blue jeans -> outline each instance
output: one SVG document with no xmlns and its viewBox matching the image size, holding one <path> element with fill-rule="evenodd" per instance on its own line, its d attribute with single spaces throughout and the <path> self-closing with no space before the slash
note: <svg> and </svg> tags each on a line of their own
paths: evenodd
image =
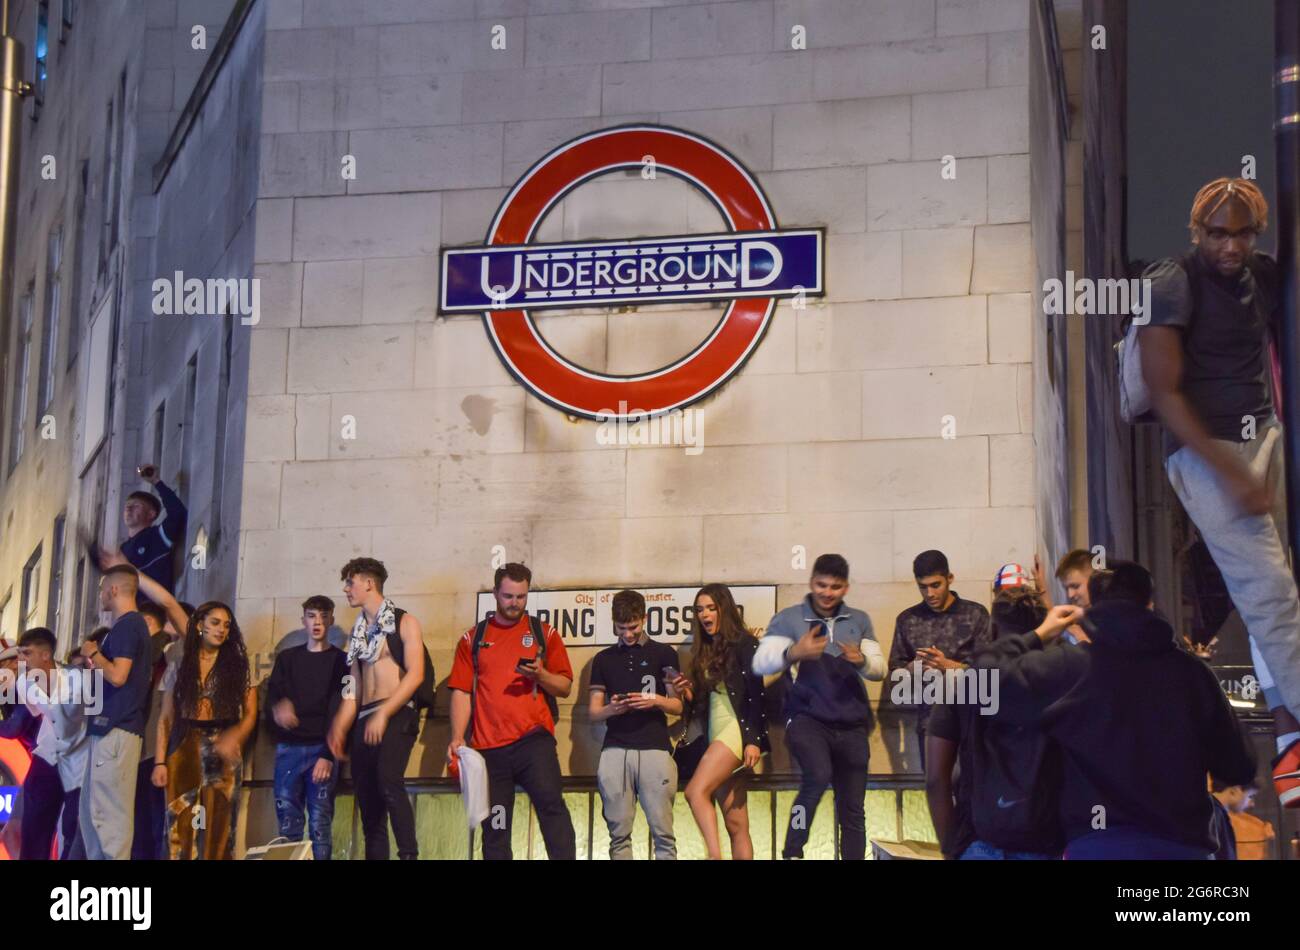
<svg viewBox="0 0 1300 950">
<path fill-rule="evenodd" d="M 980 840 L 976 840 L 960 855 L 959 860 L 1059 860 L 1059 855 L 1031 852 L 1003 850 Z"/>
<path fill-rule="evenodd" d="M 1115 828 L 1084 835 L 1069 842 L 1065 854 L 1066 860 L 1208 860 L 1213 857 L 1205 847 L 1192 846 L 1158 837 L 1135 828 Z"/>
<path fill-rule="evenodd" d="M 332 824 L 339 765 L 335 763 L 329 779 L 321 784 L 312 780 L 312 772 L 317 761 L 328 753 L 324 742 L 316 744 L 277 743 L 274 770 L 274 796 L 280 836 L 299 842 L 303 836 L 306 813 L 309 824 L 314 860 L 330 860 L 332 851 Z"/>
</svg>

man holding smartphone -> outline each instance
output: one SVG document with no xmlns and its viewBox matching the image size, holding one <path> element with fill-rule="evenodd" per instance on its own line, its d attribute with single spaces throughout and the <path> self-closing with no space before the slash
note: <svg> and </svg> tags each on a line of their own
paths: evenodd
<svg viewBox="0 0 1300 950">
<path fill-rule="evenodd" d="M 849 588 L 849 563 L 839 554 L 822 554 L 814 562 L 809 594 L 799 603 L 779 612 L 770 622 L 753 659 L 753 673 L 768 676 L 789 669 L 794 682 L 785 703 L 786 742 L 801 771 L 800 789 L 792 808 L 783 851 L 784 859 L 802 859 L 813 816 L 828 784 L 833 790 L 843 860 L 864 860 L 866 851 L 865 800 L 872 715 L 865 682 L 883 680 L 885 663 L 868 615 L 843 603 Z"/>
<path fill-rule="evenodd" d="M 913 572 L 922 601 L 898 615 L 888 663 L 891 681 L 899 693 L 906 695 L 912 692 L 911 677 L 919 671 L 923 682 L 948 671 L 968 668 L 975 652 L 992 641 L 991 619 L 988 610 L 981 604 L 961 598 L 951 587 L 953 578 L 946 555 L 937 550 L 929 550 L 917 555 L 913 563 Z M 925 764 L 925 745 L 929 708 L 923 704 L 917 710 L 917 727 L 922 769 Z"/>
<path fill-rule="evenodd" d="M 673 829 L 673 806 L 678 777 L 668 733 L 667 714 L 680 715 L 683 705 L 670 684 L 680 675 L 677 651 L 667 644 L 652 641 L 645 632 L 646 601 L 638 591 L 622 590 L 612 598 L 612 617 L 619 642 L 597 654 L 591 665 L 590 716 L 593 722 L 606 722 L 607 728 L 597 771 L 597 780 L 610 837 L 610 859 L 629 860 L 634 856 L 631 841 L 638 799 L 651 829 L 655 860 L 676 860 L 676 850 Z"/>
</svg>

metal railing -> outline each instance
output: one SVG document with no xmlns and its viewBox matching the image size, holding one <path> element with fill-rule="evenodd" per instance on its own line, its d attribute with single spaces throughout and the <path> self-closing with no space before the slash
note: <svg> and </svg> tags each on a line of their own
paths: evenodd
<svg viewBox="0 0 1300 950">
<path fill-rule="evenodd" d="M 421 838 L 421 855 L 455 859 L 478 859 L 477 838 L 455 820 L 464 821 L 459 803 L 460 793 L 456 779 L 437 777 L 409 777 L 404 781 L 409 794 L 415 798 L 418 832 L 424 824 L 426 833 Z M 797 772 L 752 776 L 748 785 L 750 825 L 757 859 L 779 859 L 790 802 L 800 783 Z M 894 842 L 907 840 L 908 815 L 924 809 L 923 778 L 919 775 L 877 775 L 868 777 L 868 837 Z M 565 776 L 561 783 L 574 820 L 579 860 L 603 859 L 608 839 L 600 813 L 600 801 L 595 776 Z M 364 839 L 350 781 L 340 781 L 337 791 L 340 808 L 334 819 L 335 859 L 361 859 Z M 516 788 L 514 850 L 518 859 L 540 859 L 546 857 L 536 818 L 522 790 Z M 807 853 L 839 858 L 840 845 L 829 788 L 810 831 Z M 692 857 L 699 848 L 696 829 L 679 795 L 675 823 L 681 857 Z M 421 797 L 437 796 L 441 818 L 449 823 L 437 842 L 428 839 L 429 808 L 421 821 Z M 240 822 L 247 822 L 254 795 L 272 793 L 272 779 L 257 779 L 244 782 Z M 882 792 L 893 793 L 892 820 L 888 825 L 871 822 L 873 810 L 879 815 Z M 647 827 L 633 843 L 639 857 L 654 853 Z M 925 826 L 913 839 L 934 840 L 926 811 Z M 729 844 L 721 833 L 725 856 Z M 876 808 L 870 807 L 873 791 Z M 909 805 L 908 795 L 916 796 Z"/>
</svg>

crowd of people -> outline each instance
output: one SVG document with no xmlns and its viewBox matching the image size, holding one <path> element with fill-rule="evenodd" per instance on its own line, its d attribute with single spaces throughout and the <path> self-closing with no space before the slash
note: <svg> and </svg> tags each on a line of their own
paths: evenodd
<svg viewBox="0 0 1300 950">
<path fill-rule="evenodd" d="M 974 859 L 1200 859 L 1232 849 L 1231 826 L 1217 826 L 1209 781 L 1221 790 L 1255 787 L 1256 758 L 1213 672 L 1203 660 L 1182 648 L 1171 626 L 1155 612 L 1151 575 L 1137 563 L 1121 562 L 1091 573 L 1070 604 L 1037 608 L 1037 622 L 1026 632 L 1009 625 L 973 655 L 973 668 L 993 672 L 998 682 L 996 709 L 972 704 L 935 706 L 927 738 L 926 791 L 945 855 Z"/>
<path fill-rule="evenodd" d="M 637 804 L 647 818 L 656 860 L 675 860 L 674 800 L 681 789 L 711 859 L 723 855 L 717 810 L 735 859 L 753 858 L 745 793 L 760 759 L 771 750 L 765 693 L 781 680 L 783 739 L 801 777 L 784 836 L 782 857 L 801 859 L 822 794 L 832 789 L 840 855 L 849 860 L 866 857 L 865 803 L 873 713 L 866 683 L 888 679 L 894 701 L 907 706 L 911 679 L 927 680 L 926 701 L 915 706 L 931 814 L 943 854 L 966 859 L 1236 856 L 1231 812 L 1243 813 L 1257 787 L 1255 758 L 1209 666 L 1177 643 L 1172 627 L 1154 611 L 1150 574 L 1127 561 L 1094 571 L 1090 552 L 1070 552 L 1056 570 L 1072 602 L 1052 607 L 1041 572 L 1007 564 L 993 581 L 992 611 L 957 595 L 946 556 L 934 550 L 917 555 L 912 566 L 921 601 L 899 614 L 887 660 L 866 613 L 847 604 L 850 565 L 837 553 L 816 558 L 805 598 L 772 617 L 762 637 L 754 637 L 726 584 L 705 584 L 694 598 L 690 635 L 681 649 L 648 636 L 644 595 L 623 589 L 611 601 L 616 642 L 592 659 L 587 700 L 589 719 L 605 728 L 596 776 L 613 859 L 630 858 Z M 245 750 L 260 713 L 242 634 L 230 606 L 213 601 L 191 609 L 120 553 L 101 552 L 100 602 L 112 625 L 89 636 L 70 665 L 54 664 L 55 637 L 43 628 L 26 631 L 17 649 L 28 672 L 41 671 L 49 692 L 28 693 L 29 723 L 36 723 L 33 765 L 23 786 L 21 857 L 228 859 L 233 857 Z M 354 558 L 341 571 L 344 596 L 357 615 L 345 650 L 330 644 L 335 604 L 323 594 L 302 603 L 306 642 L 279 652 L 267 684 L 265 719 L 275 741 L 274 794 L 279 833 L 288 842 L 309 838 L 315 860 L 331 859 L 334 802 L 342 763 L 348 761 L 369 860 L 388 860 L 390 827 L 400 860 L 420 856 L 414 816 L 404 777 L 423 711 L 432 707 L 434 674 L 418 620 L 385 596 L 386 566 L 374 558 Z M 561 635 L 527 610 L 532 571 L 514 562 L 495 571 L 495 609 L 460 638 L 449 677 L 451 739 L 445 753 L 455 775 L 484 777 L 486 815 L 480 824 L 484 859 L 509 859 L 516 786 L 530 797 L 549 858 L 573 859 L 576 849 L 556 744 L 557 700 L 571 696 L 575 676 Z M 92 714 L 62 679 L 102 670 L 103 700 Z M 994 694 L 955 700 L 946 682 L 987 671 L 994 676 Z M 160 799 L 164 820 L 156 825 L 152 802 Z M 156 662 L 153 638 L 168 641 Z"/>
<path fill-rule="evenodd" d="M 1151 575 L 1135 562 L 1099 563 L 1092 551 L 1070 551 L 1056 568 L 1069 602 L 1053 606 L 1043 571 L 1007 564 L 993 581 L 992 611 L 955 593 L 947 557 L 931 549 L 912 563 L 921 601 L 899 614 L 887 659 L 866 613 L 848 605 L 849 564 L 837 553 L 816 558 L 806 597 L 771 618 L 761 639 L 753 635 L 726 585 L 705 583 L 694 598 L 689 639 L 682 652 L 647 635 L 645 597 L 622 590 L 610 605 L 617 642 L 594 657 L 586 702 L 589 718 L 605 730 L 596 776 L 614 859 L 630 857 L 636 805 L 647 815 L 656 859 L 675 859 L 674 799 L 681 788 L 711 858 L 722 856 L 718 809 L 735 858 L 752 858 L 746 791 L 757 763 L 770 751 L 767 691 L 781 691 L 781 734 L 801 777 L 783 840 L 783 857 L 801 859 L 819 801 L 832 788 L 840 853 L 847 860 L 866 856 L 865 798 L 874 712 L 866 683 L 890 679 L 881 699 L 914 709 L 932 819 L 945 856 L 965 859 L 1226 857 L 1262 846 L 1259 832 L 1234 840 L 1257 788 L 1256 759 L 1205 659 L 1185 650 L 1155 606 Z M 152 464 L 138 470 L 157 492 L 132 492 L 124 506 L 128 537 L 116 552 L 98 548 L 100 605 L 111 624 L 87 635 L 65 665 L 56 663 L 57 638 L 45 628 L 28 629 L 0 664 L 0 675 L 31 681 L 23 702 L 5 711 L 0 737 L 18 738 L 35 752 L 20 798 L 22 858 L 64 857 L 222 859 L 234 854 L 245 749 L 262 713 L 275 742 L 274 793 L 280 835 L 292 842 L 308 836 L 315 859 L 331 858 L 334 797 L 347 760 L 370 859 L 388 859 L 390 827 L 400 860 L 419 857 L 419 842 L 404 777 L 423 711 L 433 708 L 435 676 L 419 621 L 384 594 L 388 569 L 374 557 L 355 558 L 342 567 L 343 594 L 356 616 L 345 650 L 329 644 L 335 602 L 321 593 L 302 603 L 306 643 L 278 653 L 261 709 L 233 608 L 216 600 L 193 607 L 173 597 L 173 551 L 186 537 L 186 509 Z M 1249 635 L 1254 667 L 1275 727 L 1272 782 L 1283 807 L 1300 807 L 1300 602 L 1289 564 L 1274 354 L 1280 299 L 1276 262 L 1253 246 L 1267 224 L 1267 205 L 1253 181 L 1222 178 L 1198 191 L 1190 215 L 1191 250 L 1148 267 L 1151 292 L 1135 341 L 1151 420 L 1162 423 L 1169 483 L 1216 562 Z M 575 677 L 561 636 L 527 609 L 532 571 L 514 562 L 496 570 L 494 612 L 464 632 L 448 678 L 451 772 L 485 787 L 481 831 L 484 858 L 509 859 L 515 786 L 529 795 L 550 858 L 576 855 L 556 745 L 557 701 L 571 696 Z M 101 703 L 76 686 L 88 676 L 103 681 Z"/>
</svg>

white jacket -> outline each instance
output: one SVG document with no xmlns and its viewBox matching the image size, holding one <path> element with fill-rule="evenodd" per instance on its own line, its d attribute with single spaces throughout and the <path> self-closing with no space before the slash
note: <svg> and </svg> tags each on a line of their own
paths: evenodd
<svg viewBox="0 0 1300 950">
<path fill-rule="evenodd" d="M 34 754 L 57 769 L 65 793 L 81 787 L 89 748 L 87 739 L 81 678 L 83 671 L 57 665 L 50 678 L 53 696 L 47 695 L 29 671 L 25 684 L 25 705 L 32 714 L 41 718 Z"/>
</svg>

